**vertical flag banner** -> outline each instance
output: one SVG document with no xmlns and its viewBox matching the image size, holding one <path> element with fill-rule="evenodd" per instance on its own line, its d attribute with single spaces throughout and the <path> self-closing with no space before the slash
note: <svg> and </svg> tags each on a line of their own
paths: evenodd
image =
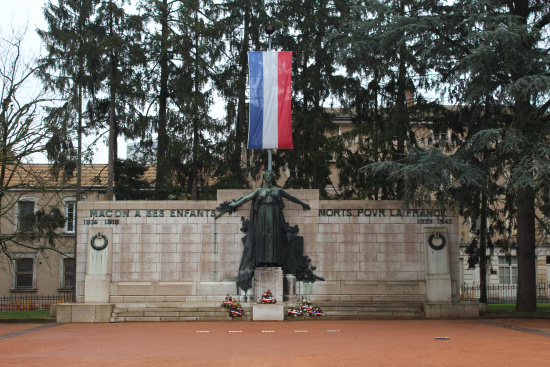
<svg viewBox="0 0 550 367">
<path fill-rule="evenodd" d="M 292 63 L 292 52 L 249 52 L 250 96 L 250 111 L 248 149 L 293 149 L 291 118 L 291 85 Z"/>
</svg>

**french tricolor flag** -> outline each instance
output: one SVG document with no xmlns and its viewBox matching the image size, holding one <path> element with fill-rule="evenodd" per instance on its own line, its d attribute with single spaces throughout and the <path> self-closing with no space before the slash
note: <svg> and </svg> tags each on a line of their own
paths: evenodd
<svg viewBox="0 0 550 367">
<path fill-rule="evenodd" d="M 291 85 L 292 63 L 292 52 L 249 52 L 250 96 L 250 115 L 249 126 L 248 149 L 293 149 L 291 118 Z"/>
</svg>

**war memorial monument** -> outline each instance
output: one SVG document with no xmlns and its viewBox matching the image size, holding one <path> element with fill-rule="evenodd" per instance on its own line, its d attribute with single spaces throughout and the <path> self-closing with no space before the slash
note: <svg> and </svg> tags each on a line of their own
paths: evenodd
<svg viewBox="0 0 550 367">
<path fill-rule="evenodd" d="M 215 307 L 229 293 L 245 304 L 254 304 L 268 286 L 273 291 L 280 307 L 305 298 L 321 305 L 333 303 L 355 305 L 420 303 L 425 317 L 478 317 L 477 304 L 463 304 L 459 302 L 458 219 L 452 212 L 422 208 L 403 210 L 399 201 L 347 201 L 319 200 L 318 190 L 281 190 L 276 187 L 276 194 L 263 187 L 250 194 L 250 190 L 219 190 L 217 201 L 139 201 L 85 202 L 79 203 L 78 224 L 76 304 L 57 305 L 58 322 L 109 322 L 116 304 L 133 304 L 142 307 L 165 303 Z M 314 282 L 296 279 L 296 274 L 282 274 L 299 268 L 300 254 L 307 257 L 316 268 L 313 272 L 319 279 Z M 225 213 L 217 218 L 219 203 L 230 202 L 242 197 L 232 205 L 233 213 Z M 248 223 L 247 233 L 243 233 L 243 223 Z"/>
<path fill-rule="evenodd" d="M 76 280 L 76 303 L 57 305 L 57 322 L 167 321 L 208 319 L 228 294 L 248 308 L 252 320 L 284 320 L 286 308 L 304 299 L 327 307 L 326 317 L 363 317 L 371 315 L 402 316 L 396 309 L 410 309 L 408 316 L 430 318 L 477 317 L 480 312 L 476 303 L 460 303 L 458 221 L 456 213 L 436 208 L 403 208 L 399 201 L 320 200 L 318 190 L 284 190 L 274 185 L 270 158 L 262 186 L 256 190 L 218 190 L 216 201 L 135 201 L 79 202 L 77 215 Z M 290 80 L 292 53 L 267 51 L 249 53 L 250 75 L 250 108 L 249 149 L 267 149 L 270 157 L 272 149 L 292 149 Z M 278 303 L 258 305 L 258 298 L 269 289 Z"/>
</svg>

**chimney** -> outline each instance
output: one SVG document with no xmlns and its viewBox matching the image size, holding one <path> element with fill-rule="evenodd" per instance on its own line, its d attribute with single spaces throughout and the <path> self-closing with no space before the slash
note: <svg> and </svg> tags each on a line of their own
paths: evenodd
<svg viewBox="0 0 550 367">
<path fill-rule="evenodd" d="M 406 89 L 405 92 L 406 104 L 407 108 L 414 106 L 415 102 L 415 97 L 414 90 Z"/>
</svg>

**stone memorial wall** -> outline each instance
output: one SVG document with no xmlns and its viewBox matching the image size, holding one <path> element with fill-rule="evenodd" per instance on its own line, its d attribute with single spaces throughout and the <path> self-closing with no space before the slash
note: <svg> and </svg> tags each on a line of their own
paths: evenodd
<svg viewBox="0 0 550 367">
<path fill-rule="evenodd" d="M 249 218 L 250 202 L 244 205 L 234 214 L 226 214 L 215 220 L 216 208 L 222 201 L 234 199 L 250 194 L 250 190 L 219 190 L 217 201 L 139 201 L 83 202 L 78 205 L 77 302 L 166 302 L 220 301 L 227 293 L 241 297 L 245 294 L 237 290 L 236 282 L 243 248 L 240 217 Z M 300 205 L 285 201 L 284 216 L 291 226 L 299 225 L 299 235 L 303 237 L 304 251 L 316 268 L 314 273 L 326 280 L 313 283 L 296 282 L 296 294 L 314 301 L 380 301 L 457 302 L 459 297 L 458 240 L 458 220 L 456 214 L 435 209 L 418 208 L 402 210 L 398 201 L 319 201 L 318 190 L 287 190 L 290 194 L 309 204 L 312 209 L 304 211 Z M 253 289 L 246 295 L 254 297 Z"/>
</svg>

